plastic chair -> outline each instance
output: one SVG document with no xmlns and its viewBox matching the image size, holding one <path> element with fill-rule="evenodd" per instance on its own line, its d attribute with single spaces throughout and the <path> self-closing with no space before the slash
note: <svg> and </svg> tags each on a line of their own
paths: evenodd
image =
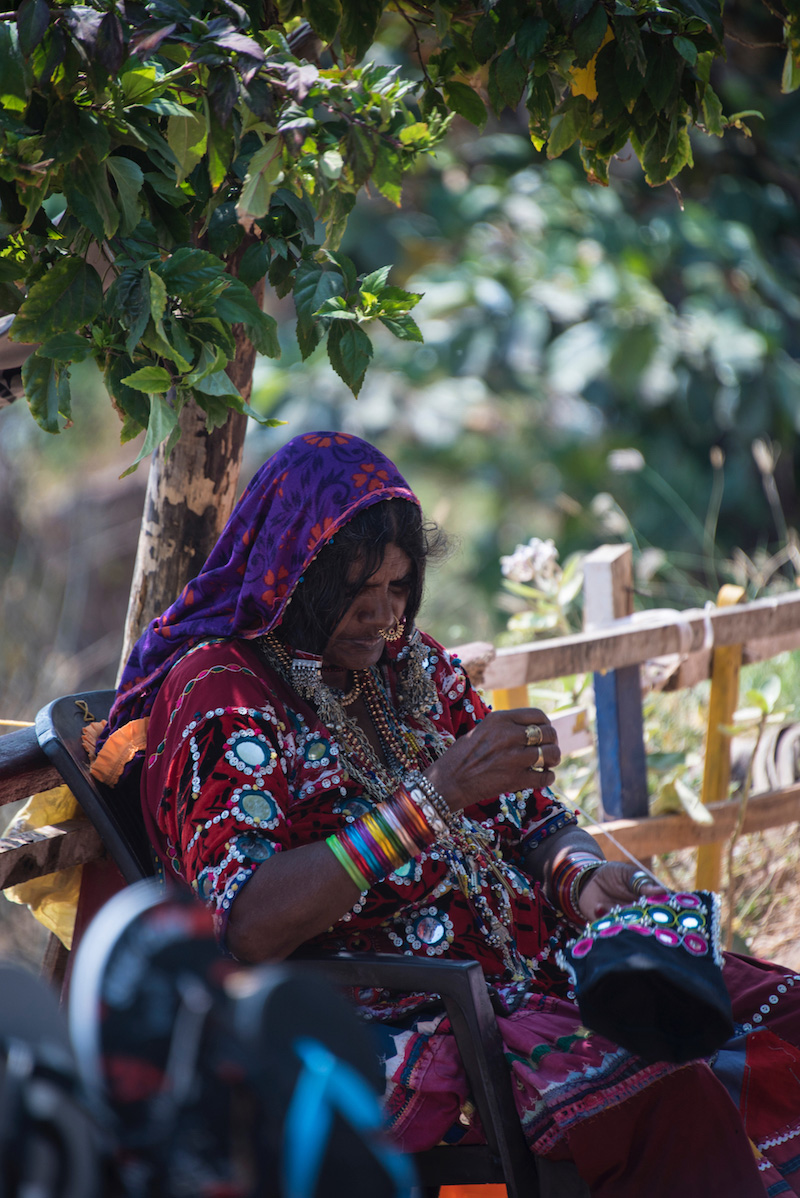
<svg viewBox="0 0 800 1198">
<path fill-rule="evenodd" d="M 571 1162 L 553 1162 L 533 1156 L 526 1146 L 516 1110 L 502 1043 L 481 967 L 475 961 L 431 961 L 388 954 L 342 954 L 335 957 L 295 958 L 292 963 L 322 974 L 340 986 L 371 986 L 400 991 L 430 992 L 443 998 L 486 1137 L 487 1145 L 438 1147 L 415 1157 L 425 1198 L 432 1198 L 443 1185 L 505 1183 L 509 1198 L 588 1198 L 588 1190 Z M 89 775 L 89 764 L 80 739 L 87 711 L 95 721 L 106 718 L 115 692 L 106 690 L 61 697 L 43 708 L 36 717 L 36 733 L 42 747 L 98 831 L 108 851 L 129 884 L 156 872 L 137 798 L 102 787 Z"/>
<path fill-rule="evenodd" d="M 36 717 L 35 730 L 40 745 L 74 795 L 99 834 L 106 849 L 128 884 L 156 874 L 155 861 L 145 830 L 137 794 L 131 794 L 130 789 L 117 792 L 97 782 L 89 772 L 89 762 L 81 741 L 81 734 L 88 721 L 106 719 L 115 694 L 112 689 L 70 695 L 57 699 L 41 709 Z"/>
</svg>

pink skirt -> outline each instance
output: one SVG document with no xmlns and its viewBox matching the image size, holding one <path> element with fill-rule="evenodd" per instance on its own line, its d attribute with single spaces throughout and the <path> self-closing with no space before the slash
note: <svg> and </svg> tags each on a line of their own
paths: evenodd
<svg viewBox="0 0 800 1198">
<path fill-rule="evenodd" d="M 724 974 L 732 999 L 735 1035 L 713 1058 L 680 1066 L 662 1063 L 649 1066 L 616 1045 L 583 1027 L 574 1002 L 531 993 L 522 1009 L 498 1018 L 523 1131 L 533 1152 L 557 1159 L 572 1158 L 596 1198 L 759 1198 L 800 1193 L 800 976 L 768 963 L 727 954 Z M 392 1029 L 395 1052 L 387 1058 L 387 1110 L 391 1132 L 406 1151 L 420 1151 L 440 1143 L 477 1143 L 483 1135 L 472 1106 L 449 1022 L 444 1016 L 427 1016 L 405 1030 Z"/>
</svg>

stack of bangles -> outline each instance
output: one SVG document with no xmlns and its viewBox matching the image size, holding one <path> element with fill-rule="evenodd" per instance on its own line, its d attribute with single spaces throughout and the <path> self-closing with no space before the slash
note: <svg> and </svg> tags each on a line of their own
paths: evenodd
<svg viewBox="0 0 800 1198">
<path fill-rule="evenodd" d="M 386 800 L 356 822 L 327 838 L 326 843 L 353 882 L 364 892 L 415 857 L 447 831 L 445 812 L 449 810 L 445 801 L 425 780 L 415 777 L 409 788 L 401 786 Z"/>
<path fill-rule="evenodd" d="M 582 851 L 574 851 L 566 854 L 553 868 L 550 881 L 549 890 L 552 902 L 563 914 L 567 920 L 579 926 L 583 925 L 586 921 L 579 909 L 578 902 L 581 890 L 590 877 L 605 861 L 594 854 Z"/>
</svg>

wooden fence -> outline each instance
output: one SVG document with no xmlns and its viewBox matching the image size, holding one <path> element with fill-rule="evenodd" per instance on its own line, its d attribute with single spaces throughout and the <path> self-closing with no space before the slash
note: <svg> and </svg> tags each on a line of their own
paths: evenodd
<svg viewBox="0 0 800 1198">
<path fill-rule="evenodd" d="M 585 574 L 585 609 L 588 627 L 580 634 L 499 650 L 485 643 L 462 646 L 458 650 L 475 683 L 489 693 L 498 708 L 527 704 L 529 684 L 590 672 L 594 675 L 598 726 L 603 728 L 598 744 L 604 807 L 617 817 L 592 830 L 610 859 L 624 856 L 606 833 L 639 858 L 687 847 L 718 844 L 731 834 L 739 803 L 724 798 L 708 803 L 715 822 L 702 825 L 683 815 L 648 817 L 641 721 L 641 666 L 658 660 L 670 691 L 713 677 L 722 650 L 732 649 L 741 664 L 762 661 L 800 647 L 800 592 L 712 609 L 630 616 L 632 593 L 629 546 L 603 547 L 587 558 Z M 104 850 L 95 830 L 80 820 L 43 828 L 23 839 L 0 839 L 0 889 L 63 868 L 97 859 Z M 45 758 L 31 726 L 0 736 L 0 806 L 60 784 L 61 779 Z M 800 783 L 750 798 L 743 832 L 754 832 L 800 820 Z M 586 711 L 575 709 L 555 717 L 564 754 L 589 746 L 592 738 Z M 728 686 L 727 701 L 735 701 L 736 686 Z"/>
</svg>

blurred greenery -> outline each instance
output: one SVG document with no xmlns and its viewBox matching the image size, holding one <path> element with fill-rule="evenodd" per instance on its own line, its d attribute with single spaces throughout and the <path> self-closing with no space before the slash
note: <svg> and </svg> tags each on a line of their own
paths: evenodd
<svg viewBox="0 0 800 1198">
<path fill-rule="evenodd" d="M 267 301 L 280 326 L 282 361 L 259 360 L 253 402 L 264 414 L 287 421 L 283 428 L 249 430 L 246 472 L 298 430 L 343 427 L 378 441 L 409 475 L 430 515 L 455 533 L 461 550 L 442 568 L 424 615 L 433 632 L 448 643 L 500 633 L 514 609 L 513 596 L 502 592 L 499 558 L 533 536 L 555 539 L 562 560 L 605 541 L 625 539 L 634 543 L 639 604 L 693 604 L 715 594 L 719 583 L 735 577 L 754 595 L 766 585 L 793 586 L 797 570 L 800 304 L 800 236 L 797 140 L 800 94 L 780 91 L 784 52 L 769 11 L 732 0 L 725 7 L 727 63 L 717 67 L 714 82 L 727 110 L 759 108 L 765 120 L 751 122 L 752 132 L 695 138 L 695 165 L 681 174 L 681 189 L 648 187 L 634 155 L 624 149 L 612 165 L 610 188 L 589 185 L 575 149 L 553 162 L 532 148 L 524 112 L 488 124 L 482 136 L 458 119 L 437 155 L 407 178 L 400 210 L 378 196 L 359 199 L 341 249 L 365 272 L 393 260 L 395 283 L 425 294 L 417 309 L 424 345 L 377 336 L 374 363 L 356 403 L 319 348 L 305 363 L 297 346 L 290 299 Z M 87 468 L 86 440 L 22 431 L 15 412 L 4 412 L 2 435 L 22 439 L 25 455 L 8 454 L 8 468 L 18 476 L 17 506 L 36 501 L 28 446 L 43 446 L 46 475 L 73 453 L 75 477 Z M 373 54 L 387 66 L 404 61 L 408 47 L 394 25 Z M 106 459 L 108 444 L 98 425 L 88 458 Z"/>
</svg>

